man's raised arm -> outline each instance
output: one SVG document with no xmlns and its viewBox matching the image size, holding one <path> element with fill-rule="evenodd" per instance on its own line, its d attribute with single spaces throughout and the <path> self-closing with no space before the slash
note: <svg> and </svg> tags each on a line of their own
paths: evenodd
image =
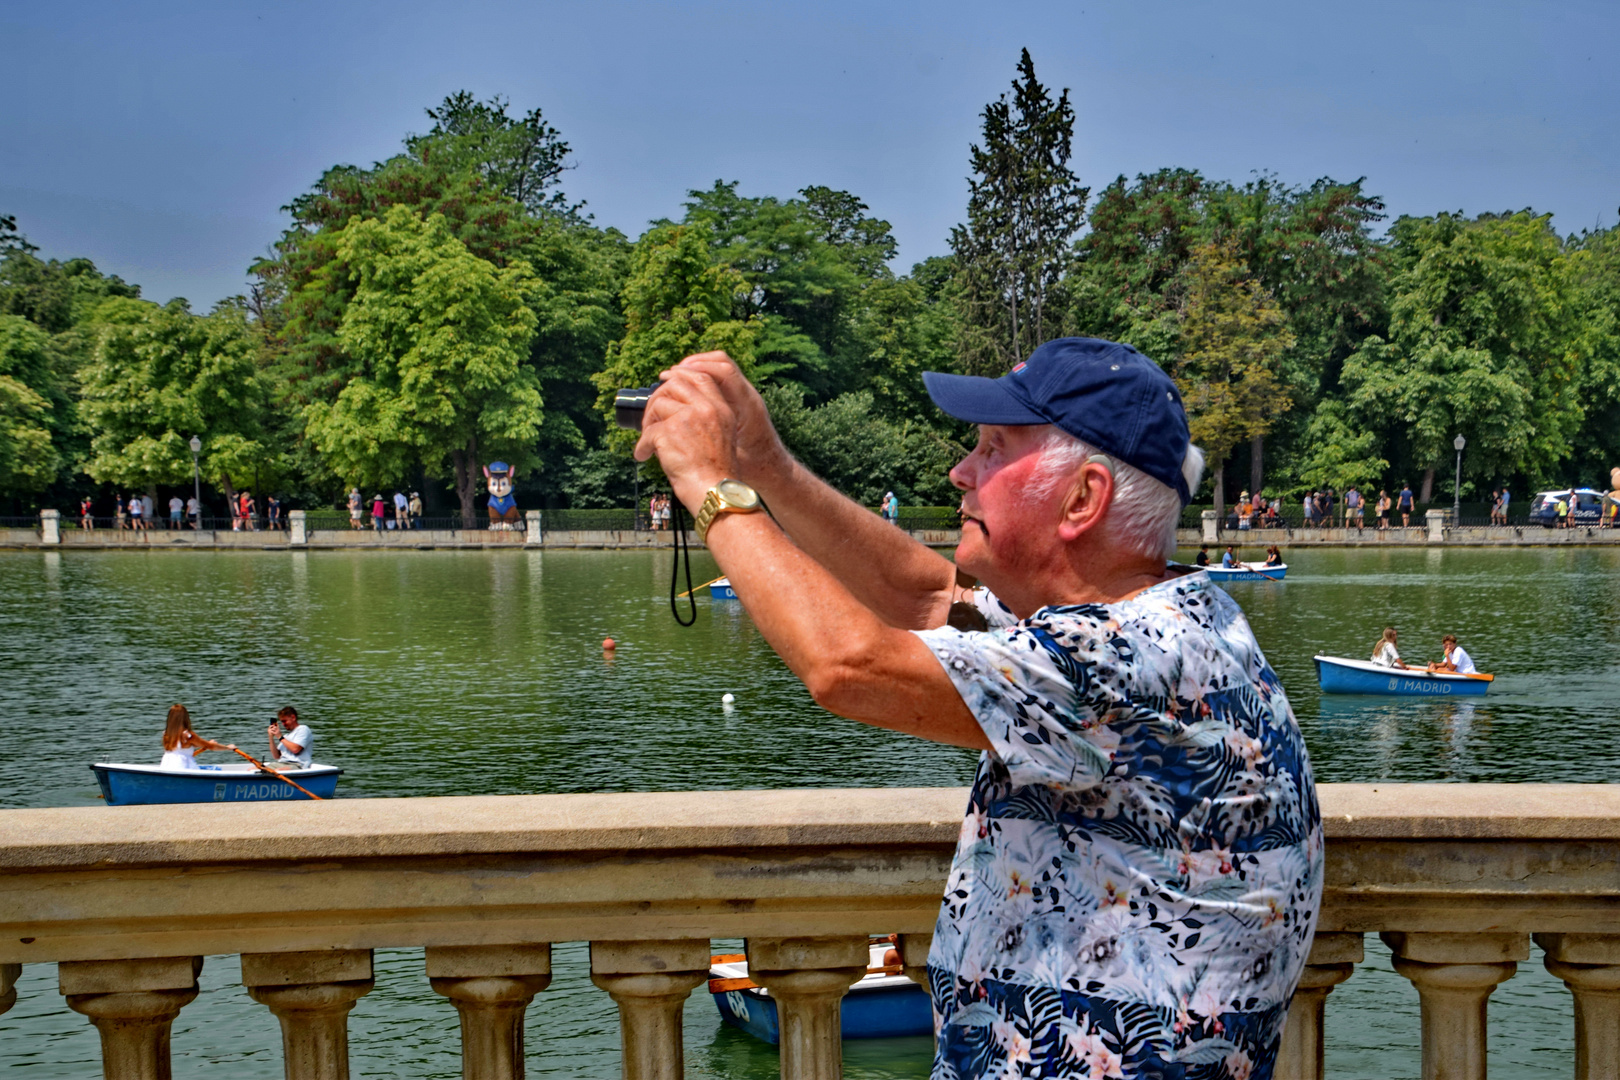
<svg viewBox="0 0 1620 1080">
<path fill-rule="evenodd" d="M 736 418 L 737 479 L 758 490 L 778 523 L 798 547 L 837 578 L 853 596 L 893 627 L 923 629 L 944 625 L 955 590 L 955 568 L 951 562 L 832 488 L 791 456 L 776 433 L 760 395 L 725 354 L 717 352 L 689 357 L 665 374 L 666 381 L 703 378 L 716 383 Z"/>
</svg>

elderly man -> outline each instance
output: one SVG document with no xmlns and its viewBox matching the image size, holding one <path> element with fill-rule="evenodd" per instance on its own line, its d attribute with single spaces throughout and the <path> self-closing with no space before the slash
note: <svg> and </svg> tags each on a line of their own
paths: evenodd
<svg viewBox="0 0 1620 1080">
<path fill-rule="evenodd" d="M 927 374 L 928 392 L 945 412 L 979 426 L 978 445 L 950 474 L 962 494 L 963 531 L 954 566 L 814 478 L 782 448 L 759 397 L 722 353 L 690 357 L 669 371 L 647 406 L 638 458 L 656 455 L 758 628 L 823 707 L 854 720 L 983 751 L 927 965 L 937 1025 L 935 1080 L 990 1076 L 1269 1078 L 1290 999 L 1310 946 L 1322 883 L 1321 821 L 1304 745 L 1286 697 L 1236 604 L 1203 573 L 1169 565 L 1177 520 L 1203 468 L 1173 382 L 1132 347 L 1089 339 L 1049 341 L 1000 380 Z"/>
</svg>

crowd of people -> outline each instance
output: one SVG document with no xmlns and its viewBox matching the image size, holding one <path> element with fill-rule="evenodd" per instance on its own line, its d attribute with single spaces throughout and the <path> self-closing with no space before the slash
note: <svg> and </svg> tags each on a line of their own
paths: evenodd
<svg viewBox="0 0 1620 1080">
<path fill-rule="evenodd" d="M 378 491 L 370 500 L 370 528 L 377 531 L 421 529 L 423 503 L 419 492 L 412 491 L 408 496 L 401 490 L 395 490 L 391 500 Z M 366 529 L 366 501 L 358 487 L 352 487 L 346 498 L 351 529 L 360 530 Z"/>
<path fill-rule="evenodd" d="M 668 531 L 671 527 L 671 519 L 672 503 L 671 496 L 665 493 L 655 493 L 649 498 L 648 509 L 647 527 L 653 531 Z"/>
</svg>

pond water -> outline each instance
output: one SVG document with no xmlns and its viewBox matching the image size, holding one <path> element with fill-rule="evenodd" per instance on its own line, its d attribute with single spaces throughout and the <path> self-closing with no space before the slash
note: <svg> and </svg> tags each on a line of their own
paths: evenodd
<svg viewBox="0 0 1620 1080">
<path fill-rule="evenodd" d="M 317 759 L 344 765 L 343 796 L 854 786 L 967 785 L 973 755 L 839 720 L 816 708 L 734 603 L 701 601 L 697 626 L 681 630 L 668 614 L 668 555 L 643 552 L 361 552 L 345 553 L 13 553 L 0 555 L 0 675 L 9 689 L 0 763 L 0 807 L 96 805 L 90 760 L 155 761 L 166 706 L 185 701 L 204 735 L 258 751 L 275 708 L 292 702 L 315 729 Z M 1287 582 L 1230 585 L 1294 701 L 1320 781 L 1613 781 L 1620 755 L 1610 731 L 1620 690 L 1620 549 L 1424 550 L 1296 551 Z M 420 950 L 379 950 L 376 989 L 350 1015 L 354 1077 L 459 1077 L 455 1010 L 426 986 Z M 1416 992 L 1390 970 L 1387 953 L 1369 936 L 1367 963 L 1329 999 L 1329 1074 L 1370 1080 L 1418 1075 Z M 202 971 L 203 992 L 174 1026 L 174 1075 L 273 1080 L 282 1074 L 276 1021 L 242 991 L 235 957 L 212 957 Z M 1456 632 L 1481 667 L 1499 675 L 1487 699 L 1460 701 L 1319 696 L 1310 655 L 1365 656 L 1385 624 L 1398 625 L 1407 659 L 1438 658 L 1441 633 Z M 616 1011 L 590 983 L 584 944 L 558 945 L 553 983 L 528 1011 L 529 1072 L 592 1079 L 618 1076 Z M 1569 997 L 1534 957 L 1492 997 L 1491 1072 L 1496 1077 L 1567 1077 L 1573 1036 Z M 94 1030 L 57 994 L 54 964 L 25 967 L 16 1007 L 0 1018 L 0 1064 L 22 1079 L 95 1075 L 100 1055 Z M 696 993 L 686 1009 L 688 1075 L 739 1080 L 776 1075 L 776 1051 L 723 1026 L 707 994 Z M 846 1074 L 854 1080 L 926 1076 L 930 1049 L 925 1039 L 846 1043 Z M 617 658 L 605 661 L 598 643 L 609 634 L 620 641 Z M 715 573 L 698 554 L 695 581 Z"/>
</svg>

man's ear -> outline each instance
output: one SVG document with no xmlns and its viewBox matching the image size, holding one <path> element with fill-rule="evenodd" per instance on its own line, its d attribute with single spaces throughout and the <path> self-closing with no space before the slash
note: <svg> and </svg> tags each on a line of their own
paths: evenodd
<svg viewBox="0 0 1620 1080">
<path fill-rule="evenodd" d="M 1063 508 L 1063 518 L 1059 525 L 1059 537 L 1065 542 L 1070 542 L 1101 524 L 1112 500 L 1114 489 L 1112 462 L 1104 455 L 1093 455 L 1079 469 Z"/>
</svg>

